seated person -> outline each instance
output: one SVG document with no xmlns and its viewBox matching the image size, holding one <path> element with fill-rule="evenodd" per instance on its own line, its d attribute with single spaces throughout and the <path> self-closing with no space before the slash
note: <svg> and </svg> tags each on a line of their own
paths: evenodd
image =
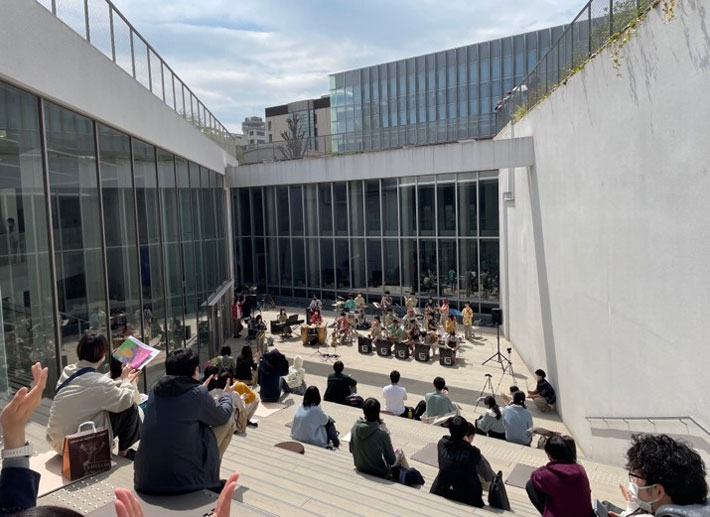
<svg viewBox="0 0 710 517">
<path fill-rule="evenodd" d="M 288 316 L 286 312 L 285 308 L 281 308 L 279 314 L 277 318 L 278 323 L 283 325 L 282 334 L 285 338 L 290 338 L 292 335 L 292 330 L 290 326 L 285 323 L 288 321 Z"/>
<path fill-rule="evenodd" d="M 405 417 L 406 419 L 411 408 L 407 408 L 404 403 L 407 399 L 407 393 L 406 389 L 398 384 L 400 379 L 400 374 L 397 370 L 393 370 L 390 375 L 391 384 L 383 388 L 383 397 L 385 401 L 385 410 L 396 416 Z"/>
<path fill-rule="evenodd" d="M 302 405 L 295 411 L 290 435 L 292 439 L 326 448 L 330 444 L 335 448 L 339 447 L 339 443 L 338 433 L 335 427 L 334 420 L 325 413 L 320 406 L 321 398 L 318 388 L 315 386 L 309 386 L 304 393 Z"/>
<path fill-rule="evenodd" d="M 243 346 L 240 354 L 237 358 L 236 363 L 235 377 L 236 379 L 251 385 L 256 384 L 257 376 L 256 374 L 257 370 L 257 364 L 254 359 L 251 346 L 247 344 Z M 259 358 L 259 354 L 257 354 L 257 359 Z"/>
<path fill-rule="evenodd" d="M 503 393 L 501 391 L 500 395 L 504 401 L 506 405 L 511 403 L 512 402 L 515 392 L 520 391 L 518 386 L 514 385 L 509 387 L 509 394 Z"/>
<path fill-rule="evenodd" d="M 358 293 L 358 294 L 355 298 L 355 308 L 359 311 L 364 311 L 365 307 L 366 304 L 365 299 L 362 293 Z"/>
<path fill-rule="evenodd" d="M 278 349 L 274 348 L 263 356 L 259 362 L 258 371 L 258 380 L 260 388 L 260 397 L 263 402 L 276 402 L 281 398 L 282 392 L 281 377 L 287 374 L 289 369 L 288 361 L 284 355 L 280 353 Z"/>
<path fill-rule="evenodd" d="M 460 346 L 458 339 L 455 333 L 456 332 L 452 332 L 447 335 L 446 340 L 446 347 L 454 351 L 454 361 L 456 356 L 456 352 L 459 350 Z"/>
<path fill-rule="evenodd" d="M 231 369 L 229 370 L 235 371 L 236 367 L 236 359 L 232 355 L 231 346 L 223 346 L 220 351 L 220 354 L 214 361 L 215 366 L 217 366 L 220 372 L 226 369 Z"/>
<path fill-rule="evenodd" d="M 351 440 L 349 444 L 349 449 L 352 454 L 355 467 L 360 472 L 383 478 L 391 477 L 393 467 L 398 466 L 407 468 L 408 464 L 403 452 L 399 449 L 394 449 L 388 432 L 381 426 L 379 402 L 373 398 L 368 398 L 364 403 L 363 408 L 364 418 L 358 419 L 351 429 Z"/>
<path fill-rule="evenodd" d="M 336 319 L 336 327 L 332 335 L 332 346 L 336 346 L 344 340 L 348 335 L 350 331 L 350 324 L 344 311 L 343 310 Z"/>
<path fill-rule="evenodd" d="M 352 312 L 354 311 L 356 307 L 356 303 L 352 294 L 350 294 L 344 304 L 344 309 L 348 312 Z"/>
<path fill-rule="evenodd" d="M 529 430 L 533 425 L 532 414 L 525 408 L 525 394 L 521 391 L 516 391 L 512 402 L 503 409 L 503 416 L 506 440 L 510 442 L 529 446 L 532 440 L 532 434 Z"/>
<path fill-rule="evenodd" d="M 453 334 L 455 335 L 457 331 L 457 324 L 455 320 L 454 315 L 449 315 L 447 319 L 446 319 L 444 323 L 444 327 L 445 333 L 450 334 L 454 333 Z"/>
<path fill-rule="evenodd" d="M 76 433 L 79 425 L 84 422 L 91 421 L 98 427 L 108 428 L 111 440 L 117 436 L 119 443 L 119 455 L 133 459 L 135 451 L 129 448 L 140 439 L 141 427 L 138 408 L 135 402 L 133 383 L 141 373 L 126 366 L 121 371 L 121 381 L 119 385 L 108 376 L 96 371 L 110 352 L 109 345 L 105 336 L 91 332 L 86 332 L 76 347 L 78 362 L 66 366 L 57 382 L 57 388 L 50 410 L 46 436 L 51 446 L 58 454 L 62 454 L 65 436 Z"/>
<path fill-rule="evenodd" d="M 493 396 L 489 395 L 484 398 L 484 404 L 487 408 L 486 412 L 477 419 L 475 423 L 476 430 L 481 434 L 498 439 L 505 439 L 505 428 L 502 413 Z"/>
<path fill-rule="evenodd" d="M 591 503 L 591 492 L 589 480 L 585 470 L 576 460 L 576 446 L 574 440 L 570 437 L 556 434 L 550 437 L 545 444 L 545 448 L 549 461 L 546 465 L 535 470 L 532 474 L 525 487 L 531 502 L 542 515 L 553 517 L 563 517 L 569 515 L 577 515 L 581 516 L 594 515 Z"/>
<path fill-rule="evenodd" d="M 415 292 L 410 292 L 410 293 L 406 300 L 405 305 L 405 306 L 408 311 L 413 309 L 417 307 L 418 303 L 418 300 Z"/>
<path fill-rule="evenodd" d="M 293 393 L 297 395 L 302 395 L 306 392 L 305 374 L 305 370 L 303 367 L 303 361 L 302 356 L 298 355 L 294 357 L 293 366 L 290 366 L 287 375 L 283 377 L 281 382 L 283 391 L 287 393 Z"/>
<path fill-rule="evenodd" d="M 0 473 L 0 515 L 13 514 L 36 506 L 37 497 L 40 481 L 40 474 L 30 469 L 31 446 L 26 442 L 25 429 L 27 421 L 41 403 L 43 390 L 46 386 L 48 374 L 48 368 L 43 368 L 38 361 L 32 366 L 31 370 L 35 386 L 30 390 L 25 387 L 20 388 L 9 403 L 5 405 L 0 416 L 3 440 L 3 451 L 2 469 Z"/>
<path fill-rule="evenodd" d="M 528 391 L 528 397 L 532 399 L 538 409 L 543 412 L 549 412 L 554 410 L 554 405 L 556 402 L 556 394 L 554 389 L 546 379 L 546 374 L 544 370 L 540 369 L 535 371 L 537 382 L 536 390 Z"/>
<path fill-rule="evenodd" d="M 257 425 L 252 419 L 260 401 L 259 395 L 257 394 L 244 383 L 233 378 L 233 372 L 226 370 L 219 374 L 215 382 L 215 389 L 209 392 L 217 402 L 224 393 L 227 385 L 232 385 L 232 397 L 234 405 L 234 419 L 236 432 L 244 432 L 247 425 Z M 224 451 L 220 451 L 220 457 L 223 456 Z M 218 436 L 218 444 L 221 443 Z"/>
<path fill-rule="evenodd" d="M 440 439 L 437 445 L 439 472 L 432 484 L 430 492 L 452 500 L 480 508 L 484 506 L 482 495 L 482 486 L 479 475 L 490 482 L 493 478 L 494 474 L 489 464 L 483 457 L 479 449 L 466 439 L 469 429 L 469 423 L 461 416 L 454 416 L 448 423 L 450 436 L 445 436 Z"/>
<path fill-rule="evenodd" d="M 388 340 L 395 342 L 402 342 L 404 339 L 404 333 L 397 319 L 395 317 L 392 322 L 388 327 L 387 332 L 388 330 Z"/>
<path fill-rule="evenodd" d="M 418 322 L 414 319 L 410 319 L 408 329 L 408 336 L 410 341 L 415 342 L 419 342 L 421 337 L 421 331 Z"/>
<path fill-rule="evenodd" d="M 389 327 L 395 319 L 395 316 L 391 307 L 387 309 L 386 309 L 384 313 L 383 322 L 385 329 L 389 328 Z"/>
<path fill-rule="evenodd" d="M 336 361 L 333 366 L 334 373 L 329 375 L 327 381 L 327 387 L 324 396 L 324 401 L 333 402 L 341 404 L 345 404 L 345 400 L 351 393 L 353 387 L 357 385 L 357 381 L 351 377 L 342 373 L 344 369 L 344 365 L 342 361 Z"/>
<path fill-rule="evenodd" d="M 432 312 L 427 318 L 427 329 L 431 332 L 437 332 L 438 330 L 439 324 L 439 320 L 438 313 L 436 312 Z"/>
<path fill-rule="evenodd" d="M 349 406 L 358 408 L 362 408 L 364 403 L 364 399 L 357 393 L 357 382 L 351 388 L 351 394 L 345 398 L 344 404 Z"/>
<path fill-rule="evenodd" d="M 233 425 L 233 401 L 231 395 L 232 387 L 227 385 L 222 396 L 216 402 L 199 381 L 199 357 L 190 347 L 170 351 L 165 362 L 166 375 L 158 381 L 150 392 L 145 409 L 145 417 L 140 444 L 135 460 L 134 483 L 136 491 L 148 494 L 165 495 L 185 493 L 204 489 L 221 490 L 219 448 L 213 426 Z"/>
<path fill-rule="evenodd" d="M 373 341 L 378 339 L 382 339 L 382 325 L 379 316 L 375 316 L 372 321 L 370 327 L 370 337 Z"/>
<path fill-rule="evenodd" d="M 648 515 L 668 517 L 710 517 L 710 502 L 708 494 L 705 465 L 701 457 L 685 442 L 673 439 L 667 435 L 637 434 L 631 437 L 631 445 L 626 454 L 627 460 L 626 467 L 629 472 L 629 480 L 628 490 L 621 489 L 628 503 L 627 510 L 620 514 L 609 511 L 610 517 Z"/>
<path fill-rule="evenodd" d="M 310 303 L 308 307 L 309 312 L 312 314 L 316 312 L 320 313 L 322 309 L 322 302 L 318 299 L 317 295 L 314 294 Z M 312 319 L 310 323 L 313 323 Z"/>
<path fill-rule="evenodd" d="M 439 418 L 445 416 L 456 416 L 460 411 L 458 407 L 454 404 L 448 396 L 448 390 L 444 379 L 437 376 L 433 382 L 435 391 L 425 395 L 426 410 L 422 419 L 425 423 L 430 423 Z"/>
<path fill-rule="evenodd" d="M 319 309 L 317 309 L 312 312 L 310 320 L 311 325 L 317 325 L 315 326 L 323 325 L 323 319 L 321 313 Z"/>
<path fill-rule="evenodd" d="M 383 311 L 391 310 L 392 304 L 393 306 L 393 301 L 392 296 L 391 296 L 389 291 L 385 291 L 383 297 L 382 297 L 380 302 L 381 308 Z"/>
</svg>

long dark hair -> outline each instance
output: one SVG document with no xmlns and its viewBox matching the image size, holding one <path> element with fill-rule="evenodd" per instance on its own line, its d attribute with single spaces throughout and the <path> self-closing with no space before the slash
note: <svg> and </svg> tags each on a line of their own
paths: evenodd
<svg viewBox="0 0 710 517">
<path fill-rule="evenodd" d="M 497 420 L 500 420 L 502 416 L 500 409 L 496 402 L 495 398 L 490 395 L 484 399 L 484 403 L 487 407 L 493 411 Z"/>
<path fill-rule="evenodd" d="M 252 350 L 250 345 L 244 345 L 241 350 L 240 357 L 244 360 L 248 361 L 252 361 L 253 359 L 253 355 Z"/>
</svg>

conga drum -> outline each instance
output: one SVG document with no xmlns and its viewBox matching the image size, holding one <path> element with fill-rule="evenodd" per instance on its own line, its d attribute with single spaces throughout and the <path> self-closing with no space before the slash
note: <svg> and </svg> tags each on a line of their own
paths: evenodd
<svg viewBox="0 0 710 517">
<path fill-rule="evenodd" d="M 327 332 L 326 326 L 324 325 L 319 325 L 317 328 L 317 335 L 318 343 L 324 345 L 326 344 Z"/>
<path fill-rule="evenodd" d="M 304 346 L 308 346 L 308 330 L 309 326 L 307 325 L 301 325 L 301 337 L 302 343 Z"/>
</svg>

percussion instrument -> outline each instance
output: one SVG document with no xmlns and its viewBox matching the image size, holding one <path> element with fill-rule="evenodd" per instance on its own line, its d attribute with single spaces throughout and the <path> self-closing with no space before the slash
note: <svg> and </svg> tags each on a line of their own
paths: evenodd
<svg viewBox="0 0 710 517">
<path fill-rule="evenodd" d="M 325 326 L 323 325 L 319 325 L 316 330 L 318 343 L 321 344 L 325 345 L 326 343 L 327 334 L 327 330 Z"/>
<path fill-rule="evenodd" d="M 307 347 L 309 343 L 308 338 L 308 331 L 310 326 L 308 325 L 301 325 L 301 338 L 302 344 Z"/>
</svg>

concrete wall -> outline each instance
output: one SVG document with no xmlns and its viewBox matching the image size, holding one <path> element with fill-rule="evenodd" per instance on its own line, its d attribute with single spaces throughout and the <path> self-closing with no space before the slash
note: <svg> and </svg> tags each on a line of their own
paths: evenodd
<svg viewBox="0 0 710 517">
<path fill-rule="evenodd" d="M 535 166 L 500 170 L 501 290 L 505 320 L 504 331 L 531 368 L 544 367 L 559 391 L 559 412 L 587 455 L 621 465 L 630 431 L 665 431 L 684 435 L 687 426 L 672 417 L 692 416 L 708 429 L 710 409 L 706 394 L 710 351 L 710 121 L 710 102 L 706 99 L 710 77 L 710 34 L 706 26 L 706 3 L 701 0 L 678 0 L 675 19 L 666 23 L 659 8 L 651 13 L 624 49 L 619 78 L 606 50 L 500 137 L 534 136 Z M 690 423 L 690 439 L 706 458 L 710 458 L 709 435 Z M 623 422 L 624 417 L 652 418 L 652 422 L 638 420 Z M 614 419 L 587 421 L 595 415 Z M 508 191 L 515 200 L 504 201 Z"/>
<path fill-rule="evenodd" d="M 349 155 L 334 155 L 317 158 L 247 165 L 232 169 L 229 175 L 229 187 L 291 184 L 296 182 L 309 183 L 358 179 L 370 179 L 487 170 L 505 167 L 526 166 L 533 164 L 533 145 L 531 137 L 499 141 L 471 141 L 458 143 L 406 148 Z"/>
<path fill-rule="evenodd" d="M 2 0 L 0 24 L 0 79 L 144 140 L 223 174 L 228 167 L 236 165 L 236 159 L 199 131 L 75 32 L 34 0 Z"/>
</svg>

